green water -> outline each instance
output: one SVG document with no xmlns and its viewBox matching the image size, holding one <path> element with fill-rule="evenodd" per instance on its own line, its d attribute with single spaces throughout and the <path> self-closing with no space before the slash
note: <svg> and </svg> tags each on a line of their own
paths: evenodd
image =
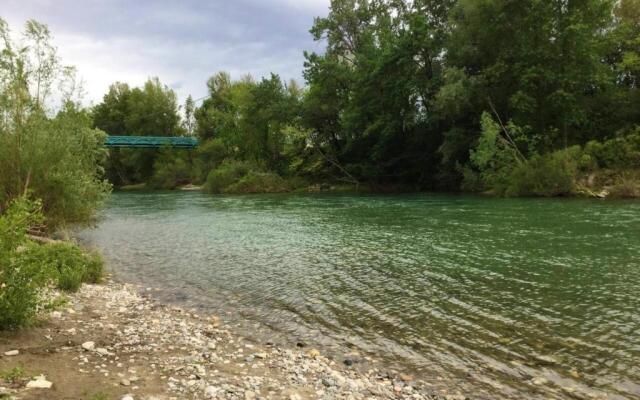
<svg viewBox="0 0 640 400">
<path fill-rule="evenodd" d="M 100 225 L 80 235 L 101 247 L 118 276 L 160 289 L 165 297 L 210 310 L 226 310 L 225 319 L 250 322 L 288 338 L 326 346 L 338 352 L 341 346 L 354 346 L 393 365 L 408 368 L 438 385 L 459 387 L 473 397 L 552 398 L 587 395 L 637 399 L 640 394 L 640 202 L 572 200 L 499 199 L 444 195 L 360 196 L 278 195 L 210 197 L 199 193 L 115 193 Z M 541 376 L 548 382 L 534 386 L 530 381 Z"/>
</svg>

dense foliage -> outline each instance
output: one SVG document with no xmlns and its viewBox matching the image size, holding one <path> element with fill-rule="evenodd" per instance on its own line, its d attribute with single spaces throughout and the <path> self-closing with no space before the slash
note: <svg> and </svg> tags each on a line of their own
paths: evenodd
<svg viewBox="0 0 640 400">
<path fill-rule="evenodd" d="M 83 282 L 99 282 L 103 274 L 103 262 L 97 254 L 86 254 L 73 244 L 67 243 L 58 243 L 46 245 L 38 244 L 30 240 L 27 234 L 29 229 L 42 223 L 44 219 L 41 209 L 42 203 L 29 201 L 24 198 L 19 198 L 14 200 L 0 217 L 0 330 L 18 328 L 32 321 L 38 311 L 49 304 L 50 299 L 42 295 L 47 289 L 55 287 L 67 291 L 76 291 Z"/>
<path fill-rule="evenodd" d="M 209 96 L 198 107 L 190 97 L 184 107 L 185 120 L 180 125 L 174 94 L 155 81 L 139 90 L 116 84 L 95 111 L 96 126 L 112 134 L 150 134 L 144 127 L 153 126 L 152 134 L 187 133 L 197 135 L 203 143 L 198 151 L 173 156 L 169 153 L 149 155 L 137 152 L 123 174 L 110 177 L 117 183 L 146 181 L 157 187 L 174 187 L 184 182 L 205 183 L 211 192 L 237 190 L 254 185 L 235 185 L 245 175 L 255 182 L 270 174 L 268 186 L 281 190 L 311 183 L 345 183 L 377 189 L 406 189 L 487 190 L 506 195 L 565 195 L 625 185 L 628 193 L 640 192 L 637 182 L 637 130 L 640 123 L 640 0 L 412 0 L 332 0 L 328 16 L 316 19 L 310 33 L 327 46 L 322 53 L 305 53 L 304 75 L 307 85 L 303 89 L 294 82 L 284 84 L 276 74 L 257 82 L 248 76 L 235 81 L 225 72 L 216 73 L 208 82 Z M 605 163 L 595 154 L 619 145 L 625 150 Z M 274 185 L 274 174 L 289 183 L 294 177 L 295 185 Z M 149 85 L 164 96 L 129 94 L 150 92 Z M 153 120 L 149 126 L 141 114 Z M 153 119 L 161 109 L 163 118 Z"/>
<path fill-rule="evenodd" d="M 30 20 L 26 25 L 24 43 L 13 43 L 6 23 L 0 19 L 0 37 L 2 49 L 0 53 L 0 213 L 15 198 L 28 194 L 33 198 L 41 199 L 48 226 L 54 228 L 62 224 L 89 221 L 110 190 L 110 186 L 102 177 L 101 162 L 108 156 L 103 144 L 105 136 L 103 132 L 91 128 L 92 120 L 88 112 L 81 109 L 75 100 L 77 86 L 72 69 L 62 67 L 50 42 L 50 36 L 47 27 Z M 51 94 L 57 82 L 60 105 L 56 113 L 48 105 L 55 101 Z"/>
<path fill-rule="evenodd" d="M 637 83 L 640 18 L 640 2 L 633 0 L 614 2 L 605 0 L 557 1 L 520 0 L 396 1 L 365 1 L 333 0 L 329 17 L 316 20 L 312 31 L 316 38 L 327 40 L 327 51 L 322 55 L 308 54 L 305 75 L 309 84 L 306 118 L 310 128 L 317 134 L 324 149 L 332 154 L 358 179 L 382 183 L 404 182 L 422 188 L 435 187 L 458 188 L 466 178 L 466 187 L 487 188 L 509 194 L 555 195 L 570 192 L 575 176 L 566 161 L 571 146 L 626 136 L 640 121 L 640 96 Z M 543 180 L 535 185 L 554 189 L 504 189 L 515 181 L 543 178 L 554 182 Z"/>
<path fill-rule="evenodd" d="M 112 85 L 101 103 L 94 108 L 93 113 L 94 126 L 110 135 L 125 136 L 178 136 L 183 133 L 178 112 L 177 99 L 174 92 L 160 83 L 159 79 L 155 78 L 147 81 L 142 88 L 130 88 L 126 83 L 116 83 Z M 147 181 L 151 179 L 154 174 L 154 165 L 158 157 L 157 151 L 150 149 L 112 149 L 106 168 L 107 176 L 111 182 L 117 185 L 123 185 Z"/>
</svg>

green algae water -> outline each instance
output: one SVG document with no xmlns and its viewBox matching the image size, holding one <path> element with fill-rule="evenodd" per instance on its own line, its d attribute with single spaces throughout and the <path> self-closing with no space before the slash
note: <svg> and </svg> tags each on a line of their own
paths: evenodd
<svg viewBox="0 0 640 400">
<path fill-rule="evenodd" d="M 507 199 L 426 194 L 399 196 L 302 195 L 212 196 L 192 192 L 174 193 L 115 193 L 98 226 L 80 233 L 81 238 L 100 247 L 118 277 L 160 289 L 165 297 L 204 309 L 226 310 L 225 318 L 265 327 L 276 334 L 333 349 L 354 348 L 410 370 L 434 383 L 434 389 L 456 386 L 473 398 L 584 398 L 632 399 L 640 397 L 640 203 L 619 201 Z"/>
</svg>

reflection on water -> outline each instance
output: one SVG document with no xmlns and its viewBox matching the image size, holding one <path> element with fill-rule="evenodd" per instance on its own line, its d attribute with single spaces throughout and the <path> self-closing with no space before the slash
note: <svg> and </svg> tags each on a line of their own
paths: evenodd
<svg viewBox="0 0 640 400">
<path fill-rule="evenodd" d="M 486 396 L 557 398 L 587 393 L 615 398 L 640 397 L 640 203 L 572 200 L 496 199 L 446 195 L 364 196 L 278 195 L 211 197 L 198 193 L 115 193 L 102 223 L 80 235 L 100 247 L 118 275 L 147 285 L 157 285 L 201 307 L 231 307 L 243 316 L 290 335 L 316 342 L 350 344 L 432 377 L 439 376 L 450 382 L 462 382 Z"/>
</svg>

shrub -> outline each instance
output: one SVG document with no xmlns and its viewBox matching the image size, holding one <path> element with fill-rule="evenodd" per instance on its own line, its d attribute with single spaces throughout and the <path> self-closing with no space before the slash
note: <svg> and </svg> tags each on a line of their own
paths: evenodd
<svg viewBox="0 0 640 400">
<path fill-rule="evenodd" d="M 228 193 L 269 193 L 286 192 L 292 190 L 292 188 L 286 180 L 274 173 L 251 171 L 240 179 L 223 190 Z"/>
<path fill-rule="evenodd" d="M 13 201 L 0 217 L 0 329 L 14 329 L 28 324 L 33 318 L 38 310 L 48 305 L 42 293 L 51 283 L 55 283 L 60 289 L 70 291 L 77 290 L 82 282 L 99 282 L 103 275 L 103 263 L 99 254 L 85 254 L 78 246 L 68 243 L 60 243 L 41 245 L 29 240 L 27 234 L 29 228 L 42 223 L 43 218 L 40 209 L 41 203 L 29 201 L 23 197 Z"/>
<path fill-rule="evenodd" d="M 610 196 L 617 198 L 640 198 L 640 176 L 633 176 L 633 174 L 624 174 L 618 178 L 610 189 Z"/>
<path fill-rule="evenodd" d="M 28 242 L 26 232 L 29 227 L 42 221 L 39 202 L 30 202 L 22 198 L 13 202 L 0 218 L 0 329 L 13 329 L 25 325 L 33 318 L 39 307 L 44 304 L 40 295 L 42 290 L 52 278 L 51 270 L 46 263 L 41 262 L 31 256 L 34 245 Z"/>
<path fill-rule="evenodd" d="M 251 169 L 250 165 L 248 163 L 240 161 L 227 161 L 209 173 L 205 185 L 205 190 L 210 193 L 223 193 L 227 187 L 238 181 L 243 177 L 248 174 Z"/>
<path fill-rule="evenodd" d="M 574 191 L 574 180 L 577 170 L 577 164 L 574 157 L 580 152 L 580 148 L 576 146 L 572 148 L 540 156 L 536 155 L 524 163 L 517 165 L 508 176 L 508 182 L 503 194 L 510 196 L 535 196 L 550 197 L 571 195 Z"/>
<path fill-rule="evenodd" d="M 103 277 L 103 263 L 100 257 L 96 254 L 89 255 L 84 252 L 76 245 L 69 243 L 55 243 L 36 247 L 31 255 L 36 259 L 41 260 L 53 269 L 54 276 L 58 288 L 65 291 L 77 291 L 83 282 L 97 283 Z"/>
<path fill-rule="evenodd" d="M 104 262 L 102 258 L 99 253 L 92 252 L 94 253 L 86 253 L 85 256 L 86 264 L 85 273 L 83 281 L 87 283 L 93 283 L 93 284 L 102 282 L 104 278 Z"/>
<path fill-rule="evenodd" d="M 621 134 L 613 138 L 603 142 L 599 142 L 594 140 L 587 143 L 584 150 L 586 154 L 594 159 L 600 168 L 621 169 L 629 169 L 640 168 L 640 127 L 636 127 L 635 129 L 625 134 Z"/>
</svg>

